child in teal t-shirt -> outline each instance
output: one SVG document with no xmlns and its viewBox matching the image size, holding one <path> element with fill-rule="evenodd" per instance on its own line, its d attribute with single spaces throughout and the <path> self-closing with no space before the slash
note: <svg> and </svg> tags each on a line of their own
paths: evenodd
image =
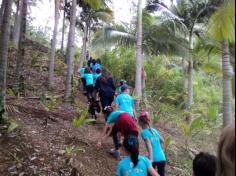
<svg viewBox="0 0 236 176">
<path fill-rule="evenodd" d="M 94 85 L 93 75 L 90 68 L 86 68 L 84 73 L 83 76 L 83 77 L 86 81 L 86 88 L 88 100 L 91 100 L 93 95 Z"/>
<path fill-rule="evenodd" d="M 123 111 L 129 113 L 136 121 L 135 112 L 135 105 L 134 100 L 129 94 L 129 87 L 127 85 L 125 85 L 121 87 L 122 94 L 120 94 L 117 98 L 116 96 L 116 101 L 117 109 L 121 111 Z"/>
<path fill-rule="evenodd" d="M 142 112 L 140 117 L 139 118 L 139 125 L 140 125 L 142 129 L 141 136 L 144 141 L 145 141 L 146 147 L 148 151 L 148 155 L 149 159 L 153 162 L 153 167 L 157 170 L 160 175 L 161 176 L 165 176 L 165 172 L 166 158 L 163 150 L 161 145 L 161 141 L 163 141 L 159 133 L 156 129 L 150 127 L 150 124 L 151 120 L 148 113 L 146 112 Z M 153 150 L 149 151 L 150 147 Z"/>
<path fill-rule="evenodd" d="M 126 136 L 123 143 L 123 146 L 127 155 L 123 160 L 119 162 L 117 169 L 117 171 L 116 176 L 147 176 L 148 172 L 151 176 L 158 176 L 157 172 L 156 172 L 148 158 L 139 155 L 139 145 L 138 138 L 134 136 Z"/>
</svg>

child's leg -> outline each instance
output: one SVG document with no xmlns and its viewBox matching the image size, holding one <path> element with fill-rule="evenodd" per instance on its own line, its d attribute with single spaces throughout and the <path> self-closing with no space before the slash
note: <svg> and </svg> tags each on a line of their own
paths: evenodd
<svg viewBox="0 0 236 176">
<path fill-rule="evenodd" d="M 166 162 L 164 161 L 160 161 L 162 162 L 157 162 L 156 164 L 158 172 L 160 176 L 165 176 L 165 170 Z"/>
<path fill-rule="evenodd" d="M 82 78 L 81 79 L 83 86 L 83 91 L 86 91 L 86 79 Z"/>
<path fill-rule="evenodd" d="M 91 85 L 90 85 L 86 87 L 87 93 L 87 97 L 89 102 L 92 97 L 93 90 L 93 86 Z"/>
<path fill-rule="evenodd" d="M 120 140 L 118 139 L 120 139 L 118 135 L 118 131 L 114 128 L 113 127 L 112 136 L 115 147 L 115 150 L 119 151 L 118 150 L 120 149 L 121 145 Z"/>
</svg>

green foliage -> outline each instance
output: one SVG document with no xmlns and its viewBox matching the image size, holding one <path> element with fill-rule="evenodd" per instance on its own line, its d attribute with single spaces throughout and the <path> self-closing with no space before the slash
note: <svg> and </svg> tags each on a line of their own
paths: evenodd
<svg viewBox="0 0 236 176">
<path fill-rule="evenodd" d="M 8 90 L 7 88 L 7 95 L 11 97 L 17 97 L 17 96 L 14 91 L 14 90 L 9 88 Z"/>
<path fill-rule="evenodd" d="M 47 112 L 49 111 L 47 100 L 47 98 L 45 94 L 41 94 L 43 95 L 40 95 L 39 99 L 40 97 L 40 103 Z"/>
<path fill-rule="evenodd" d="M 7 132 L 8 134 L 12 132 L 19 127 L 18 126 L 18 125 L 16 121 L 14 120 L 10 120 L 8 123 L 8 127 Z"/>
<path fill-rule="evenodd" d="M 227 0 L 212 16 L 210 19 L 208 29 L 208 35 L 213 39 L 219 42 L 226 40 L 230 42 L 235 42 L 235 0 Z"/>
<path fill-rule="evenodd" d="M 217 119 L 219 116 L 219 107 L 215 105 L 211 105 L 213 106 L 209 106 L 208 109 L 208 118 L 211 123 L 216 123 Z"/>
<path fill-rule="evenodd" d="M 102 3 L 101 0 L 85 0 L 83 1 L 89 5 L 89 6 L 95 10 L 97 10 L 101 7 Z"/>
<path fill-rule="evenodd" d="M 72 124 L 74 127 L 79 128 L 81 126 L 85 124 L 88 116 L 88 110 L 84 110 L 86 111 L 83 111 L 80 117 L 81 118 L 74 118 Z"/>
<path fill-rule="evenodd" d="M 185 146 L 187 151 L 189 147 L 189 142 L 190 138 L 191 138 L 195 137 L 193 136 L 199 133 L 200 131 L 201 130 L 202 130 L 204 126 L 204 122 L 202 118 L 201 117 L 197 117 L 199 118 L 196 118 L 189 124 L 185 122 L 182 122 L 181 126 L 183 133 L 183 134 L 185 138 Z"/>
<path fill-rule="evenodd" d="M 31 61 L 31 65 L 32 67 L 37 63 L 39 58 L 38 54 L 33 54 L 32 57 Z"/>
</svg>

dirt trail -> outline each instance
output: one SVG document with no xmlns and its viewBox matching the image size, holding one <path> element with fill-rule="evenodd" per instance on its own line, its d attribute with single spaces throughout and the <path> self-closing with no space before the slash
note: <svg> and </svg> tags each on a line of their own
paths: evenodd
<svg viewBox="0 0 236 176">
<path fill-rule="evenodd" d="M 117 163 L 107 152 L 112 146 L 112 141 L 108 141 L 101 150 L 97 150 L 96 145 L 97 140 L 103 128 L 104 124 L 90 125 L 86 125 L 79 128 L 73 128 L 71 122 L 72 118 L 67 120 L 61 120 L 54 122 L 49 119 L 42 117 L 36 117 L 32 114 L 20 113 L 22 114 L 16 114 L 16 119 L 19 126 L 18 130 L 9 136 L 0 137 L 0 176 L 21 175 L 19 176 L 28 175 L 34 175 L 57 176 L 59 175 L 64 176 L 71 175 L 72 171 L 77 171 L 80 176 L 106 176 L 114 174 Z M 81 96 L 77 99 L 84 100 Z"/>
</svg>

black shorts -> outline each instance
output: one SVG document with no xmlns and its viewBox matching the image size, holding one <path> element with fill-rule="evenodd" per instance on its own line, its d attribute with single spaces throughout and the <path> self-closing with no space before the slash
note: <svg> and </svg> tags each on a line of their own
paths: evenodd
<svg viewBox="0 0 236 176">
<path fill-rule="evenodd" d="M 152 164 L 154 168 L 158 173 L 160 176 L 165 176 L 165 171 L 166 161 L 161 161 L 159 162 L 155 162 Z M 147 175 L 152 176 L 150 174 Z"/>
</svg>

